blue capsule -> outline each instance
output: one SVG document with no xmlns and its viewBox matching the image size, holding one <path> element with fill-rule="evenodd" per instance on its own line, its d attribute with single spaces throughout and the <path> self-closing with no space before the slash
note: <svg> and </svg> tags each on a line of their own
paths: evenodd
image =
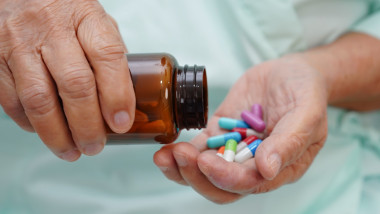
<svg viewBox="0 0 380 214">
<path fill-rule="evenodd" d="M 221 135 L 208 138 L 207 143 L 208 147 L 211 148 L 217 148 L 222 146 L 225 145 L 228 140 L 232 139 L 238 142 L 241 141 L 241 137 L 240 133 L 236 132 L 231 132 L 229 133 L 228 133 Z"/>
<path fill-rule="evenodd" d="M 218 122 L 220 127 L 224 129 L 231 130 L 234 128 L 250 128 L 248 124 L 245 122 L 241 120 L 233 119 L 231 118 L 221 117 Z"/>
<path fill-rule="evenodd" d="M 258 139 L 257 139 L 239 152 L 236 155 L 234 159 L 235 162 L 242 163 L 247 160 L 253 157 L 255 157 L 256 150 L 258 146 L 262 143 L 262 140 Z"/>
<path fill-rule="evenodd" d="M 258 139 L 256 140 L 247 146 L 247 148 L 251 151 L 253 158 L 255 155 L 255 153 L 257 148 L 262 142 L 262 140 L 260 139 Z"/>
</svg>

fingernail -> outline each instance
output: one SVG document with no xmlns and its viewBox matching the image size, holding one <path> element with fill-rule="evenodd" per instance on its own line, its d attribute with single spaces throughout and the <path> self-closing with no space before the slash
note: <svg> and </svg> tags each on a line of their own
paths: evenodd
<svg viewBox="0 0 380 214">
<path fill-rule="evenodd" d="M 114 123 L 117 129 L 128 131 L 126 129 L 128 128 L 130 120 L 130 118 L 127 112 L 125 111 L 118 111 L 114 116 Z"/>
<path fill-rule="evenodd" d="M 176 161 L 178 165 L 178 166 L 183 167 L 187 166 L 188 165 L 188 161 L 186 157 L 184 155 L 180 154 L 174 152 L 174 154 L 173 152 Z"/>
<path fill-rule="evenodd" d="M 84 146 L 83 151 L 84 154 L 90 156 L 91 156 L 95 155 L 99 153 L 103 150 L 104 144 L 98 143 L 92 143 L 94 144 L 89 144 Z"/>
<path fill-rule="evenodd" d="M 268 179 L 274 179 L 272 178 L 276 177 L 279 172 L 281 165 L 281 160 L 280 156 L 276 153 L 272 154 L 271 154 L 268 159 L 268 162 L 271 168 L 272 172 L 272 175 L 274 175 L 270 178 Z"/>
<path fill-rule="evenodd" d="M 160 166 L 162 167 L 157 167 L 163 172 L 167 172 L 169 168 L 167 167 Z"/>
<path fill-rule="evenodd" d="M 60 158 L 69 162 L 73 162 L 73 161 L 77 160 L 80 155 L 80 152 L 76 149 L 72 149 L 74 150 L 70 150 L 59 155 Z"/>
</svg>

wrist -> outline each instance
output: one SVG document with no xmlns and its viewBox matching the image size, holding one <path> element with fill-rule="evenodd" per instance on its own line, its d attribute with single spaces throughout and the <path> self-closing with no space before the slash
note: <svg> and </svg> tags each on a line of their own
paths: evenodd
<svg viewBox="0 0 380 214">
<path fill-rule="evenodd" d="M 326 96 L 326 103 L 331 103 L 332 98 L 333 94 L 333 83 L 334 81 L 332 73 L 326 72 L 328 70 L 324 68 L 324 66 L 329 67 L 323 64 L 322 65 L 323 60 L 317 60 L 323 58 L 313 53 L 313 54 L 307 52 L 303 52 L 301 53 L 295 53 L 287 55 L 283 57 L 284 59 L 296 62 L 298 64 L 304 65 L 305 71 L 313 72 L 318 76 L 320 77 L 321 81 L 321 85 L 320 89 L 321 91 L 322 89 Z M 330 67 L 334 66 L 336 65 L 330 65 Z"/>
<path fill-rule="evenodd" d="M 368 110 L 380 108 L 380 102 L 378 101 L 380 97 L 380 87 L 377 85 L 380 80 L 380 64 L 376 57 L 380 54 L 380 44 L 379 40 L 367 35 L 358 33 L 350 33 L 343 36 L 331 44 L 318 47 L 301 53 L 293 54 L 301 58 L 311 66 L 321 73 L 326 83 L 328 94 L 328 103 L 340 107 L 356 110 Z"/>
</svg>

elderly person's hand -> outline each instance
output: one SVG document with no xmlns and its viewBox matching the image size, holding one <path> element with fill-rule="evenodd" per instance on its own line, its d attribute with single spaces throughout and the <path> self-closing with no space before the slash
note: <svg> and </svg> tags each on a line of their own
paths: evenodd
<svg viewBox="0 0 380 214">
<path fill-rule="evenodd" d="M 324 79 L 321 74 L 301 58 L 297 57 L 286 57 L 282 59 L 264 63 L 247 71 L 232 88 L 226 98 L 210 120 L 206 129 L 189 143 L 180 143 L 166 146 L 156 153 L 154 160 L 168 178 L 182 184 L 188 184 L 205 197 L 217 203 L 225 203 L 233 201 L 247 194 L 267 192 L 287 183 L 294 182 L 302 176 L 310 165 L 318 152 L 322 147 L 327 136 L 327 91 Z M 222 134 L 223 130 L 218 127 L 218 118 L 223 117 L 240 118 L 240 113 L 245 110 L 249 110 L 251 106 L 256 103 L 263 104 L 264 118 L 267 123 L 266 136 L 268 136 L 257 149 L 255 158 L 249 160 L 241 164 L 228 162 L 217 156 L 215 150 L 208 150 L 206 144 L 207 138 L 216 135 Z"/>
<path fill-rule="evenodd" d="M 84 1 L 72 0 L 1 0 L 0 8 L 0 103 L 6 113 L 21 127 L 30 131 L 36 131 L 44 143 L 59 157 L 68 161 L 73 161 L 79 158 L 81 154 L 94 155 L 102 150 L 106 141 L 105 122 L 114 132 L 123 133 L 129 130 L 134 120 L 135 97 L 125 54 L 126 50 L 116 24 L 97 1 L 93 0 Z"/>
<path fill-rule="evenodd" d="M 362 33 L 348 33 L 331 44 L 315 48 L 308 51 L 264 63 L 247 71 L 233 87 L 227 97 L 210 120 L 207 128 L 189 143 L 181 143 L 165 146 L 155 154 L 154 160 L 156 164 L 168 178 L 176 182 L 189 185 L 205 197 L 217 203 L 225 203 L 233 201 L 247 194 L 266 192 L 274 189 L 284 184 L 294 182 L 303 175 L 324 143 L 327 135 L 327 120 L 326 111 L 327 103 L 341 107 L 356 110 L 371 110 L 380 108 L 380 89 L 379 85 L 380 75 L 380 62 L 377 58 L 380 54 L 380 40 Z M 266 138 L 257 149 L 255 158 L 248 160 L 242 164 L 236 163 L 230 163 L 215 155 L 216 151 L 206 149 L 207 138 L 224 132 L 217 126 L 218 118 L 223 117 L 239 118 L 242 110 L 249 110 L 253 103 L 261 103 L 264 108 L 264 118 L 267 123 Z"/>
</svg>

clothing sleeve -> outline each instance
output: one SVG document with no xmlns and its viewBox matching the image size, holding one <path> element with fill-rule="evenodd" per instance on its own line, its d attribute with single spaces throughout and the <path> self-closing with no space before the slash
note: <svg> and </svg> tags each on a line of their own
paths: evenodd
<svg viewBox="0 0 380 214">
<path fill-rule="evenodd" d="M 351 27 L 351 31 L 365 33 L 369 35 L 373 36 L 379 39 L 380 39 L 380 0 L 373 0 L 369 5 L 369 13 L 358 22 Z"/>
</svg>

